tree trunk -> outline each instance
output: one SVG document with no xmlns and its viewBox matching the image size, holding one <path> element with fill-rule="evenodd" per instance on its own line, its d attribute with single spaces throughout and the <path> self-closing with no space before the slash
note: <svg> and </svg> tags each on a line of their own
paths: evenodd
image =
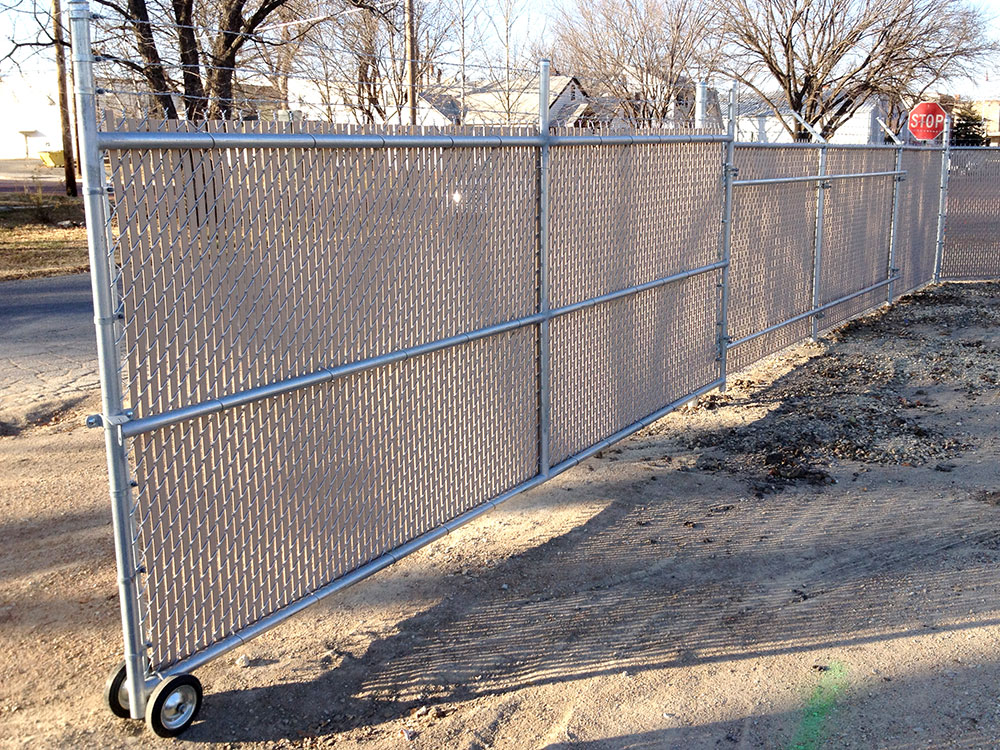
<svg viewBox="0 0 1000 750">
<path fill-rule="evenodd" d="M 193 0 L 173 0 L 173 7 L 178 36 L 178 50 L 182 68 L 184 98 L 186 114 L 189 120 L 198 120 L 202 118 L 206 109 L 205 89 L 202 82 L 198 48 L 193 26 Z"/>
<path fill-rule="evenodd" d="M 65 189 L 68 196 L 76 197 L 78 193 L 74 163 L 73 142 L 69 114 L 63 32 L 61 17 L 60 0 L 53 0 L 53 7 L 52 12 L 54 33 L 53 37 L 54 43 L 58 82 L 58 95 L 65 179 Z"/>
<path fill-rule="evenodd" d="M 415 126 L 417 122 L 417 100 L 416 69 L 417 45 L 415 35 L 415 26 L 413 0 L 404 0 L 405 30 L 405 45 L 407 92 L 410 125 Z"/>
<path fill-rule="evenodd" d="M 128 0 L 128 10 L 137 42 L 137 47 L 144 64 L 144 73 L 152 89 L 153 94 L 163 116 L 168 119 L 177 119 L 177 112 L 172 99 L 171 92 L 157 48 L 145 0 Z"/>
</svg>

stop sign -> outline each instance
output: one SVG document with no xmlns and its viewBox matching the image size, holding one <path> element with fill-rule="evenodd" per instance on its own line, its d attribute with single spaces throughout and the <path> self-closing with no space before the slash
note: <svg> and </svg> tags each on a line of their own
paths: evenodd
<svg viewBox="0 0 1000 750">
<path fill-rule="evenodd" d="M 943 131 L 948 113 L 938 104 L 933 102 L 921 102 L 908 115 L 908 127 L 912 135 L 919 140 L 932 140 L 938 137 Z"/>
</svg>

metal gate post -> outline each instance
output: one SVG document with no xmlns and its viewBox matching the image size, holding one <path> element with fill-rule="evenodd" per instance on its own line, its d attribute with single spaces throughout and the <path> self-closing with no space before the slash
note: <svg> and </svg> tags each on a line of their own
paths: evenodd
<svg viewBox="0 0 1000 750">
<path fill-rule="evenodd" d="M 943 143 L 941 173 L 937 235 L 935 262 L 933 279 L 936 284 L 940 281 L 943 258 L 943 251 L 946 217 L 947 199 L 950 165 L 950 155 L 951 115 L 946 115 L 943 136 Z"/>
<path fill-rule="evenodd" d="M 817 183 L 817 202 L 816 225 L 814 248 L 812 307 L 814 311 L 820 306 L 821 292 L 821 279 L 824 215 L 825 205 L 825 191 L 831 184 L 821 179 Z M 822 179 L 826 174 L 827 147 L 824 141 L 820 147 L 819 165 L 817 174 Z M 811 316 L 812 326 L 811 339 L 817 342 L 819 326 L 818 319 L 821 313 L 815 313 Z"/>
<path fill-rule="evenodd" d="M 539 475 L 547 477 L 550 472 L 551 464 L 549 452 L 551 408 L 550 398 L 551 372 L 550 331 L 551 316 L 549 278 L 549 170 L 550 156 L 549 133 L 550 126 L 549 107 L 550 61 L 544 58 L 540 63 L 540 72 L 538 126 L 541 139 L 539 159 L 538 217 L 539 311 L 543 317 L 539 325 Z"/>
<path fill-rule="evenodd" d="M 892 304 L 894 297 L 894 283 L 893 278 L 898 272 L 896 265 L 896 239 L 898 227 L 898 212 L 900 183 L 905 180 L 905 175 L 898 174 L 893 177 L 893 189 L 890 230 L 890 235 L 888 265 L 888 274 L 889 282 L 887 286 L 887 304 Z M 898 172 L 902 170 L 903 149 L 901 147 L 896 149 L 895 165 L 894 170 Z"/>
<path fill-rule="evenodd" d="M 108 212 L 103 157 L 98 147 L 95 79 L 91 49 L 90 23 L 91 17 L 87 0 L 71 0 L 69 4 L 76 100 L 80 126 L 80 149 L 84 191 L 86 220 L 102 402 L 101 422 L 104 430 L 112 507 L 112 516 L 130 712 L 133 719 L 143 719 L 146 699 L 144 654 L 145 645 L 142 635 L 136 580 L 139 572 L 133 545 L 134 534 L 131 516 L 131 493 L 128 466 L 121 425 L 129 420 L 123 406 L 115 327 L 117 316 L 106 229 Z"/>
<path fill-rule="evenodd" d="M 724 264 L 721 270 L 721 295 L 718 322 L 718 343 L 719 377 L 721 381 L 720 391 L 725 392 L 726 388 L 729 343 L 728 322 L 730 291 L 730 274 L 733 196 L 733 181 L 737 175 L 738 170 L 735 164 L 735 131 L 737 108 L 738 86 L 734 80 L 730 92 L 727 113 L 728 118 L 725 162 L 723 166 L 724 192 L 724 201 L 722 221 L 722 237 L 721 260 Z"/>
</svg>

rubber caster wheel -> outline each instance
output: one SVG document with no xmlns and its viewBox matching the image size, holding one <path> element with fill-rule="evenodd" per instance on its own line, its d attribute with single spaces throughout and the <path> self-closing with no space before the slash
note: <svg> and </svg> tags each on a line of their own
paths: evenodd
<svg viewBox="0 0 1000 750">
<path fill-rule="evenodd" d="M 120 718 L 126 719 L 130 718 L 129 697 L 126 676 L 126 666 L 123 660 L 110 674 L 106 682 L 104 695 L 106 704 L 114 715 Z"/>
<path fill-rule="evenodd" d="M 195 719 L 200 709 L 203 693 L 200 681 L 192 675 L 178 675 L 166 679 L 158 684 L 149 697 L 146 706 L 145 716 L 146 724 L 158 737 L 174 737 L 185 731 Z"/>
</svg>

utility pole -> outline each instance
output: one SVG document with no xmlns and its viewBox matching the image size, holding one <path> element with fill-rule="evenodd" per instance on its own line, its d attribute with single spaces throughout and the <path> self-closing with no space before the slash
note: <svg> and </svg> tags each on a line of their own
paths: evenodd
<svg viewBox="0 0 1000 750">
<path fill-rule="evenodd" d="M 416 77 L 416 67 L 417 48 L 415 32 L 414 7 L 414 0 L 405 0 L 404 6 L 406 71 L 407 83 L 407 94 L 411 126 L 417 124 L 416 98 L 417 94 Z"/>
<path fill-rule="evenodd" d="M 58 82 L 58 95 L 62 142 L 66 194 L 75 198 L 78 194 L 73 145 L 68 105 L 66 66 L 63 46 L 64 38 L 61 16 L 60 0 L 52 0 L 53 34 Z"/>
</svg>

